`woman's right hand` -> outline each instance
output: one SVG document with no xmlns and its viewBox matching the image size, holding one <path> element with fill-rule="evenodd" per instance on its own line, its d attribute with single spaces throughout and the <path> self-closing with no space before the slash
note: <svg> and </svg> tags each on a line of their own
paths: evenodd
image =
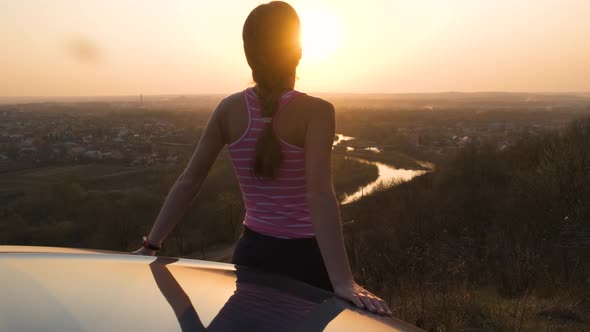
<svg viewBox="0 0 590 332">
<path fill-rule="evenodd" d="M 155 256 L 156 252 L 157 251 L 153 250 L 141 246 L 140 248 L 130 253 L 137 255 L 154 256 Z"/>
<path fill-rule="evenodd" d="M 366 309 L 372 312 L 375 312 L 384 315 L 392 315 L 392 312 L 385 302 L 385 301 L 376 296 L 359 285 L 354 281 L 350 281 L 334 287 L 335 294 L 344 299 L 354 303 L 357 307 Z"/>
</svg>

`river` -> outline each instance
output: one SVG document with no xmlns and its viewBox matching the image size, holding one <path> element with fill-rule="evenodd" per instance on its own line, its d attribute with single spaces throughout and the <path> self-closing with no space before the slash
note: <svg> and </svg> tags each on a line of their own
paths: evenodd
<svg viewBox="0 0 590 332">
<path fill-rule="evenodd" d="M 374 181 L 360 188 L 355 193 L 348 195 L 342 200 L 341 204 L 344 205 L 357 201 L 363 197 L 370 194 L 375 190 L 381 187 L 390 187 L 405 182 L 409 181 L 416 177 L 424 174 L 428 172 L 427 170 L 416 170 L 396 168 L 380 162 L 371 161 L 356 157 L 345 157 L 348 159 L 357 161 L 368 164 L 375 165 L 378 169 L 378 178 Z M 335 146 L 354 139 L 353 137 L 337 134 L 333 146 Z M 427 162 L 417 161 L 418 164 L 429 169 L 433 169 L 434 165 Z M 382 151 L 377 147 L 367 147 L 363 149 L 376 153 L 380 153 Z M 354 151 L 354 148 L 347 147 L 346 151 Z"/>
<path fill-rule="evenodd" d="M 374 181 L 364 186 L 354 193 L 345 197 L 341 203 L 343 205 L 349 204 L 353 202 L 357 201 L 365 196 L 370 194 L 381 186 L 390 187 L 410 180 L 429 171 L 426 170 L 419 170 L 399 169 L 383 163 L 371 161 L 356 157 L 347 157 L 345 158 L 365 163 L 375 165 L 378 169 L 378 178 Z M 222 244 L 207 248 L 205 254 L 198 251 L 184 257 L 198 259 L 204 259 L 216 261 L 230 262 L 233 251 L 233 245 Z M 354 140 L 354 137 L 337 134 L 333 146 L 340 144 L 347 141 Z M 428 169 L 433 169 L 434 165 L 430 163 L 421 161 L 415 161 L 421 166 Z M 366 147 L 362 149 L 376 153 L 381 153 L 381 149 L 377 147 Z M 347 149 L 347 151 L 354 151 L 354 148 Z"/>
</svg>

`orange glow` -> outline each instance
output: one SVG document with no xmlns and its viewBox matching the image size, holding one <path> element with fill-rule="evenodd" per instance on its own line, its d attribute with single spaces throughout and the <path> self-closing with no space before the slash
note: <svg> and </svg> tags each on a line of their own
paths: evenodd
<svg viewBox="0 0 590 332">
<path fill-rule="evenodd" d="M 590 0 L 507 0 L 487 1 L 431 0 L 415 1 L 367 0 L 362 2 L 349 0 L 292 0 L 288 1 L 300 14 L 302 25 L 303 57 L 299 67 L 297 89 L 309 92 L 354 92 L 359 93 L 473 91 L 565 92 L 590 90 L 590 44 L 587 40 L 590 33 Z M 182 0 L 171 2 L 72 0 L 48 1 L 21 0 L 0 2 L 0 44 L 4 45 L 0 59 L 0 96 L 52 96 L 220 93 L 231 93 L 248 87 L 253 81 L 243 53 L 241 30 L 248 13 L 262 1 L 255 0 L 194 1 Z"/>
<path fill-rule="evenodd" d="M 299 12 L 302 25 L 303 58 L 307 60 L 314 61 L 323 60 L 331 56 L 338 51 L 343 41 L 344 35 L 342 23 L 340 19 L 332 12 L 325 8 L 319 7 L 310 7 Z"/>
</svg>

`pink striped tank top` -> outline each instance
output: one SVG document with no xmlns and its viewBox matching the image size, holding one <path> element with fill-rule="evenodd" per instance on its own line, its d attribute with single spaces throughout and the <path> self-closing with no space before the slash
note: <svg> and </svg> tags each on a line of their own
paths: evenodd
<svg viewBox="0 0 590 332">
<path fill-rule="evenodd" d="M 238 178 L 245 206 L 246 213 L 243 224 L 254 231 L 267 235 L 279 238 L 309 238 L 315 236 L 307 202 L 305 174 L 305 156 L 304 149 L 288 143 L 280 138 L 283 156 L 283 161 L 276 179 L 259 179 L 254 176 L 252 166 L 255 155 L 255 148 L 258 137 L 264 126 L 259 100 L 252 88 L 248 88 L 243 92 L 249 116 L 249 123 L 247 129 L 239 139 L 228 146 L 235 172 Z M 276 116 L 300 91 L 290 90 L 281 96 Z"/>
</svg>

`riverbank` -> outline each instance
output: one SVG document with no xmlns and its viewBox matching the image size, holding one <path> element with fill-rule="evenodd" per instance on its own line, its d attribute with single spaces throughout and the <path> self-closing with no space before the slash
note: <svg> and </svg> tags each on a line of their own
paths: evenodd
<svg viewBox="0 0 590 332">
<path fill-rule="evenodd" d="M 387 188 L 409 181 L 434 169 L 434 165 L 430 163 L 417 160 L 403 153 L 391 150 L 385 151 L 381 148 L 377 146 L 368 146 L 361 141 L 355 139 L 354 137 L 337 134 L 333 146 L 334 151 L 333 156 L 344 156 L 345 160 L 375 167 L 378 174 L 377 178 L 370 182 L 358 187 L 356 191 L 352 193 L 348 193 L 339 199 L 342 205 L 350 204 L 372 194 L 375 190 Z"/>
<path fill-rule="evenodd" d="M 376 180 L 360 188 L 352 194 L 345 197 L 341 202 L 342 205 L 350 204 L 372 194 L 377 190 L 389 188 L 411 180 L 426 173 L 426 170 L 400 169 L 392 167 L 389 165 L 383 163 L 371 161 L 354 157 L 345 157 L 349 160 L 375 166 L 377 167 L 379 176 Z"/>
<path fill-rule="evenodd" d="M 440 331 L 588 331 L 590 327 L 590 276 L 587 263 L 590 256 L 589 227 L 590 178 L 585 167 L 590 164 L 587 141 L 590 136 L 589 122 L 582 122 L 561 133 L 520 141 L 507 151 L 483 146 L 468 146 L 443 163 L 437 164 L 436 171 L 419 177 L 412 181 L 377 192 L 342 209 L 343 220 L 356 220 L 347 227 L 345 234 L 349 258 L 357 281 L 391 302 L 394 315 L 413 322 L 420 321 L 425 329 Z M 564 198 L 564 192 L 577 199 L 570 201 Z"/>
<path fill-rule="evenodd" d="M 375 164 L 361 161 L 363 160 L 352 160 L 344 154 L 334 154 L 332 158 L 332 174 L 335 191 L 339 202 L 341 202 L 347 197 L 357 192 L 363 187 L 377 180 L 378 180 L 380 174 L 379 169 Z"/>
</svg>

